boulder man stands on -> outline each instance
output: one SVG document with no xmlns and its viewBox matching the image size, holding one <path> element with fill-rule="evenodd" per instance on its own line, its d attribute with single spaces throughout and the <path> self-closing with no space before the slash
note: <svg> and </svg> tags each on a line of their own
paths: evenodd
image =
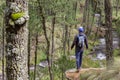
<svg viewBox="0 0 120 80">
<path fill-rule="evenodd" d="M 72 50 L 75 45 L 75 53 L 76 59 L 77 71 L 75 72 L 79 72 L 81 67 L 82 61 L 82 57 L 84 50 L 84 43 L 85 43 L 87 50 L 88 48 L 88 44 L 86 34 L 85 36 L 83 27 L 79 27 L 78 29 L 78 33 L 74 38 L 74 40 L 71 47 Z"/>
</svg>

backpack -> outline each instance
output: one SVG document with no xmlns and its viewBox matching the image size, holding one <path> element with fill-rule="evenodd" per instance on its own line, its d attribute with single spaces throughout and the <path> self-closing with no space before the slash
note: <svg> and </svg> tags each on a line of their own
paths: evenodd
<svg viewBox="0 0 120 80">
<path fill-rule="evenodd" d="M 83 47 L 84 45 L 84 39 L 85 39 L 84 35 L 79 35 L 77 36 L 78 38 L 78 45 L 79 47 Z"/>
</svg>

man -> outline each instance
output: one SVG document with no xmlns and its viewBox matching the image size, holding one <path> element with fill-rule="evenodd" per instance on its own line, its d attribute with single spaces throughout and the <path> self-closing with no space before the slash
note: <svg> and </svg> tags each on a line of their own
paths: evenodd
<svg viewBox="0 0 120 80">
<path fill-rule="evenodd" d="M 78 29 L 78 33 L 74 38 L 73 44 L 72 44 L 71 48 L 72 50 L 75 45 L 75 50 L 76 62 L 77 68 L 77 72 L 79 72 L 81 67 L 82 61 L 82 57 L 84 49 L 84 43 L 85 43 L 87 50 L 88 48 L 88 44 L 86 34 L 85 36 L 83 27 L 79 27 Z"/>
</svg>

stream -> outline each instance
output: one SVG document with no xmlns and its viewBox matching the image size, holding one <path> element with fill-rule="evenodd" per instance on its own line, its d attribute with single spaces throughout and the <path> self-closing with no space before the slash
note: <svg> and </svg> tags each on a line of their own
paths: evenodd
<svg viewBox="0 0 120 80">
<path fill-rule="evenodd" d="M 99 40 L 100 44 L 95 46 L 93 49 L 96 55 L 96 58 L 93 58 L 93 60 L 101 60 L 106 59 L 105 53 L 106 45 L 105 38 L 99 38 Z M 114 30 L 112 33 L 113 37 L 113 49 L 115 49 L 119 47 L 118 45 L 119 41 L 119 39 L 117 34 Z"/>
</svg>

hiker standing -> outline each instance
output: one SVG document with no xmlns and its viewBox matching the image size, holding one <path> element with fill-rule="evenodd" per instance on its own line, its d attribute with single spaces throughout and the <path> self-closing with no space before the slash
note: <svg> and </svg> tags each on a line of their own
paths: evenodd
<svg viewBox="0 0 120 80">
<path fill-rule="evenodd" d="M 75 50 L 76 62 L 77 68 L 77 72 L 79 72 L 81 67 L 82 61 L 82 57 L 84 49 L 84 43 L 85 43 L 87 50 L 88 48 L 88 44 L 86 34 L 85 36 L 83 27 L 79 27 L 78 29 L 78 33 L 74 38 L 74 40 L 71 47 L 72 50 L 75 45 Z"/>
</svg>

